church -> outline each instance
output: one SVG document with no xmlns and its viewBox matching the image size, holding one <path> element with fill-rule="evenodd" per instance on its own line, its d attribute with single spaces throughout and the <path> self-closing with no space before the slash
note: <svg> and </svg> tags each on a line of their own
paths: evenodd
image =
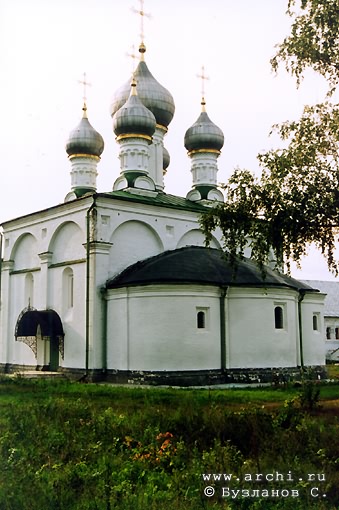
<svg viewBox="0 0 339 510">
<path fill-rule="evenodd" d="M 112 125 L 119 151 L 120 165 L 111 191 L 98 191 L 96 182 L 104 140 L 90 123 L 85 102 L 81 120 L 67 140 L 66 149 L 71 175 L 70 190 L 62 203 L 3 223 L 2 230 L 0 345 L 0 372 L 7 373 L 29 370 L 58 371 L 70 376 L 127 383 L 186 385 L 247 382 L 270 382 L 298 377 L 304 369 L 311 369 L 320 377 L 324 374 L 325 358 L 323 306 L 325 295 L 308 285 L 269 268 L 264 280 L 260 270 L 249 258 L 241 261 L 235 275 L 222 250 L 223 240 L 220 232 L 216 231 L 208 248 L 200 228 L 200 217 L 224 197 L 217 183 L 218 160 L 224 141 L 223 131 L 211 121 L 203 97 L 197 119 L 187 130 L 183 142 L 187 151 L 193 186 L 179 197 L 165 193 L 164 178 L 171 158 L 163 143 L 175 111 L 172 94 L 156 80 L 146 65 L 144 43 L 139 48 L 140 60 L 133 76 L 114 94 L 111 106 Z"/>
</svg>

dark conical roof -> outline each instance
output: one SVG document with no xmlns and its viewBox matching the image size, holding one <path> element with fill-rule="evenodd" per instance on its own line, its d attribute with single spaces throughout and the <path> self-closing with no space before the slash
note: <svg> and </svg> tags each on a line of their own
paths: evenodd
<svg viewBox="0 0 339 510">
<path fill-rule="evenodd" d="M 98 157 L 102 154 L 104 147 L 104 142 L 102 136 L 93 128 L 88 119 L 86 104 L 83 108 L 84 113 L 80 122 L 76 128 L 72 130 L 66 143 L 66 151 L 69 156 L 77 154 L 93 155 Z"/>
<path fill-rule="evenodd" d="M 155 116 L 157 124 L 167 127 L 173 118 L 175 107 L 173 98 L 169 91 L 158 82 L 153 76 L 149 70 L 145 62 L 141 60 L 138 65 L 134 75 L 137 85 L 139 98 L 146 108 L 148 108 Z M 123 86 L 118 89 L 114 95 L 111 106 L 111 114 L 112 116 L 124 105 L 128 98 L 130 93 L 130 81 L 128 80 Z"/>
<path fill-rule="evenodd" d="M 130 266 L 121 273 L 107 282 L 107 288 L 111 288 L 162 283 L 186 283 L 205 284 L 221 286 L 266 287 L 285 287 L 300 290 L 315 291 L 311 287 L 301 282 L 265 267 L 267 277 L 263 278 L 262 272 L 258 265 L 249 259 L 240 260 L 235 275 L 233 269 L 222 250 L 208 248 L 196 246 L 189 246 L 179 249 L 168 251 L 134 264 Z"/>
</svg>

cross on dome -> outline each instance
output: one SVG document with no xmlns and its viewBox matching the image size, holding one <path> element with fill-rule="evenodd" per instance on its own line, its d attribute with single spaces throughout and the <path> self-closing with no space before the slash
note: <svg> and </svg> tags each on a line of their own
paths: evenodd
<svg viewBox="0 0 339 510">
<path fill-rule="evenodd" d="M 132 74 L 134 77 L 135 69 L 135 62 L 137 58 L 137 54 L 135 52 L 135 45 L 132 45 L 132 53 L 126 53 L 126 56 L 132 59 L 133 65 L 132 70 Z"/>
<path fill-rule="evenodd" d="M 201 91 L 202 99 L 201 103 L 202 107 L 202 110 L 205 111 L 205 104 L 206 106 L 205 97 L 205 81 L 210 79 L 209 77 L 205 75 L 205 69 L 204 64 L 201 69 L 201 74 L 197 74 L 197 77 L 201 79 Z"/>
<path fill-rule="evenodd" d="M 144 42 L 144 18 L 146 17 L 150 19 L 151 19 L 151 14 L 147 13 L 145 13 L 144 8 L 144 0 L 139 0 L 140 4 L 140 8 L 139 10 L 134 7 L 132 7 L 132 11 L 137 14 L 140 15 L 140 32 L 141 42 L 139 47 L 139 51 L 141 54 L 141 60 L 143 60 L 143 54 L 145 53 L 146 49 Z"/>
<path fill-rule="evenodd" d="M 91 86 L 91 83 L 87 82 L 86 77 L 86 72 L 84 72 L 83 75 L 83 80 L 78 80 L 78 84 L 79 83 L 83 85 L 83 98 L 84 104 L 83 109 L 85 113 L 87 109 L 87 96 L 86 94 L 87 90 L 87 86 Z"/>
</svg>

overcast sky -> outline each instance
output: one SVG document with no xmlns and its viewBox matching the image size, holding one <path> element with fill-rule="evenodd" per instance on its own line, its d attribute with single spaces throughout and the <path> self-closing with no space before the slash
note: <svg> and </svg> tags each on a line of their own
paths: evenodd
<svg viewBox="0 0 339 510">
<path fill-rule="evenodd" d="M 92 125 L 104 137 L 105 149 L 98 167 L 98 191 L 110 191 L 119 171 L 118 148 L 115 142 L 109 110 L 112 95 L 132 74 L 133 60 L 127 56 L 140 42 L 140 17 L 132 12 L 132 8 L 141 9 L 137 0 L 0 0 L 0 39 L 1 93 L 0 98 L 1 146 L 1 197 L 0 222 L 60 203 L 70 190 L 70 164 L 64 149 L 69 132 L 79 123 L 82 113 L 83 88 L 78 82 L 86 71 L 88 81 L 92 84 L 87 93 L 88 115 Z M 204 86 L 208 115 L 224 132 L 225 144 L 219 160 L 219 182 L 225 181 L 236 166 L 259 172 L 256 154 L 277 145 L 278 140 L 267 137 L 272 124 L 298 117 L 304 106 L 323 99 L 324 84 L 310 73 L 301 88 L 297 90 L 293 79 L 282 70 L 277 76 L 271 71 L 269 62 L 275 51 L 274 47 L 289 33 L 290 20 L 285 13 L 288 0 L 145 0 L 144 11 L 151 14 L 151 19 L 145 18 L 146 62 L 154 77 L 172 93 L 177 110 L 164 142 L 172 159 L 165 181 L 167 192 L 185 196 L 191 187 L 190 163 L 183 144 L 184 134 L 200 114 L 201 82 L 197 77 L 203 64 L 209 79 Z M 320 272 L 320 263 L 315 256 L 304 264 L 303 277 L 308 278 L 328 277 Z"/>
</svg>

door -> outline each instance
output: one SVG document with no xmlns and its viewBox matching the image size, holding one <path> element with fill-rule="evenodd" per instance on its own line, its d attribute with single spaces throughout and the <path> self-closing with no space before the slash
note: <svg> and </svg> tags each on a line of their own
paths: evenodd
<svg viewBox="0 0 339 510">
<path fill-rule="evenodd" d="M 59 341 L 57 337 L 53 335 L 53 336 L 50 337 L 50 357 L 49 370 L 52 371 L 57 371 L 59 367 Z"/>
</svg>

